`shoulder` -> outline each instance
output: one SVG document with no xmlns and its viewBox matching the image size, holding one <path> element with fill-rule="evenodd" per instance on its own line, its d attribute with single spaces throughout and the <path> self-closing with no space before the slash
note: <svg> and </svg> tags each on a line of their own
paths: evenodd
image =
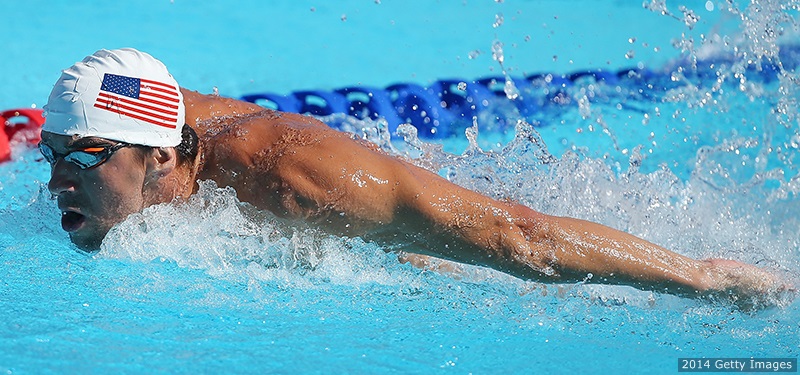
<svg viewBox="0 0 800 375">
<path fill-rule="evenodd" d="M 195 126 L 205 121 L 219 117 L 242 115 L 262 111 L 264 108 L 256 104 L 242 101 L 217 95 L 208 95 L 182 88 L 181 92 L 183 96 L 186 112 L 186 122 L 191 126 Z"/>
<path fill-rule="evenodd" d="M 334 130 L 312 117 L 291 113 L 280 112 L 262 108 L 261 111 L 241 115 L 216 117 L 197 124 L 198 133 L 204 148 L 205 169 L 225 168 L 244 169 L 256 168 L 263 171 L 268 170 L 280 160 L 303 155 L 310 149 L 319 149 L 320 145 L 331 139 L 341 138 L 344 134 Z"/>
<path fill-rule="evenodd" d="M 198 125 L 202 132 L 200 136 L 204 141 L 218 145 L 234 144 L 239 147 L 245 146 L 249 149 L 256 148 L 264 148 L 289 147 L 314 142 L 340 134 L 323 123 L 309 116 L 276 111 L 262 108 L 261 111 L 241 115 L 217 117 Z"/>
<path fill-rule="evenodd" d="M 276 141 L 282 137 L 290 137 L 302 134 L 306 137 L 322 136 L 329 137 L 336 132 L 312 117 L 298 114 L 274 111 L 255 104 L 216 95 L 207 95 L 182 88 L 186 110 L 186 122 L 195 129 L 202 140 L 220 144 L 234 143 L 240 144 L 263 144 L 269 141 Z"/>
</svg>

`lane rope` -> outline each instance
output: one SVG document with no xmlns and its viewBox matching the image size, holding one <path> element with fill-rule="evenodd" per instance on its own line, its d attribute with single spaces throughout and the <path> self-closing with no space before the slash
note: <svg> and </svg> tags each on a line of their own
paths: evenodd
<svg viewBox="0 0 800 375">
<path fill-rule="evenodd" d="M 284 95 L 266 92 L 243 95 L 240 99 L 280 111 L 326 116 L 336 114 L 345 114 L 361 119 L 385 119 L 390 132 L 394 132 L 400 124 L 409 123 L 417 128 L 419 136 L 425 138 L 444 138 L 472 124 L 473 117 L 500 102 L 513 105 L 522 116 L 547 115 L 547 111 L 553 109 L 562 112 L 568 107 L 578 105 L 572 93 L 576 89 L 593 86 L 611 88 L 602 92 L 606 100 L 617 100 L 624 106 L 627 99 L 659 100 L 669 90 L 685 86 L 685 82 L 673 79 L 674 72 L 679 71 L 687 79 L 697 78 L 701 82 L 717 82 L 719 71 L 736 63 L 733 57 L 723 55 L 698 61 L 694 67 L 686 62 L 672 65 L 660 70 L 629 68 L 617 70 L 587 70 L 560 75 L 547 73 L 527 75 L 523 77 L 493 76 L 472 80 L 454 78 L 438 80 L 426 87 L 413 83 L 396 83 L 383 88 L 370 86 L 349 86 L 332 90 L 300 90 Z M 769 61 L 746 65 L 747 78 L 767 82 L 776 81 L 780 68 Z M 800 60 L 800 46 L 785 45 L 780 48 L 779 59 L 786 70 L 793 69 Z M 739 80 L 731 76 L 725 82 L 739 85 Z"/>
<path fill-rule="evenodd" d="M 716 83 L 720 73 L 738 62 L 731 56 L 721 55 L 702 60 L 692 65 L 684 61 L 658 70 L 631 68 L 616 70 L 584 70 L 561 75 L 549 73 L 530 74 L 523 77 L 493 76 L 472 80 L 454 78 L 438 80 L 426 87 L 413 83 L 396 83 L 383 88 L 363 85 L 345 87 L 332 90 L 300 90 L 284 95 L 268 92 L 243 95 L 242 100 L 281 111 L 326 116 L 336 114 L 349 115 L 359 119 L 385 119 L 389 131 L 394 133 L 400 124 L 410 124 L 418 128 L 418 135 L 423 138 L 445 138 L 472 124 L 479 114 L 498 105 L 512 106 L 525 118 L 540 116 L 545 118 L 555 111 L 559 113 L 579 105 L 572 92 L 582 88 L 604 88 L 593 100 L 614 101 L 627 108 L 626 99 L 659 100 L 670 90 L 685 86 L 686 82 L 673 78 L 676 71 L 687 79 L 696 79 L 702 84 L 707 82 Z M 44 121 L 41 109 L 19 108 L 0 112 L 0 122 L 4 125 L 0 136 L 0 162 L 11 160 L 11 145 L 20 141 L 35 146 L 40 140 L 40 129 Z M 800 62 L 800 45 L 781 45 L 777 60 L 782 65 L 766 60 L 744 66 L 747 79 L 767 83 L 777 80 L 781 70 L 792 71 Z M 737 85 L 741 82 L 731 75 L 724 82 Z"/>
</svg>

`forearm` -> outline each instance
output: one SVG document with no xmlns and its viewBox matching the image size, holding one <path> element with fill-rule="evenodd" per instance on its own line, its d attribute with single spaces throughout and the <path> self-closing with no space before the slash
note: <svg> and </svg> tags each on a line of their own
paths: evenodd
<svg viewBox="0 0 800 375">
<path fill-rule="evenodd" d="M 687 297 L 724 296 L 743 306 L 761 303 L 778 292 L 795 289 L 766 270 L 736 261 L 719 259 L 697 260 L 675 253 L 626 233 L 594 223 L 576 219 L 545 216 L 526 207 L 494 201 L 494 205 L 469 213 L 438 210 L 443 216 L 478 217 L 485 218 L 464 226 L 453 223 L 463 223 L 460 219 L 450 220 L 416 221 L 415 233 L 422 233 L 413 251 L 460 262 L 486 266 L 521 278 L 546 282 L 579 282 L 627 285 L 641 289 L 675 294 Z"/>
<path fill-rule="evenodd" d="M 629 234 L 598 224 L 576 219 L 557 217 L 548 217 L 548 235 L 554 249 L 552 263 L 555 270 L 560 274 L 559 278 L 566 280 L 583 280 L 590 282 L 631 285 L 641 289 L 665 291 L 678 294 L 693 295 L 708 288 L 706 262 L 696 260 L 670 251 Z"/>
<path fill-rule="evenodd" d="M 547 282 L 582 282 L 627 285 L 646 290 L 662 291 L 687 296 L 696 296 L 709 288 L 708 264 L 670 251 L 629 234 L 599 224 L 576 219 L 543 215 L 523 206 L 505 204 L 498 201 L 498 206 L 486 211 L 484 223 L 465 227 L 445 225 L 442 230 L 429 232 L 427 243 L 435 252 L 427 254 L 458 261 L 486 266 L 523 278 Z M 491 211 L 500 215 L 489 215 Z"/>
<path fill-rule="evenodd" d="M 499 203 L 497 207 L 486 211 L 483 216 L 486 220 L 475 225 L 463 227 L 445 225 L 443 230 L 431 232 L 428 243 L 440 253 L 435 256 L 444 256 L 449 259 L 486 266 L 523 278 L 549 282 L 581 282 L 628 285 L 647 290 L 666 291 L 671 293 L 692 296 L 707 288 L 707 264 L 673 252 L 629 234 L 596 223 L 575 219 L 543 215 L 525 207 Z"/>
<path fill-rule="evenodd" d="M 410 231 L 422 234 L 426 254 L 457 261 L 490 267 L 522 278 L 553 282 L 581 282 L 623 284 L 649 290 L 659 290 L 691 296 L 707 288 L 707 263 L 680 255 L 626 233 L 598 224 L 576 219 L 547 216 L 519 204 L 497 201 L 468 190 L 453 186 L 435 177 L 414 170 L 416 181 L 425 182 L 424 186 L 416 189 L 413 198 L 407 198 L 405 202 L 413 202 L 415 209 L 406 214 L 407 219 L 399 221 L 418 226 Z"/>
<path fill-rule="evenodd" d="M 674 293 L 691 293 L 702 288 L 704 263 L 669 251 L 651 243 L 614 229 L 586 221 L 544 215 L 522 205 L 494 200 L 474 192 L 453 185 L 435 176 L 412 167 L 413 181 L 420 182 L 404 200 L 412 209 L 400 217 L 398 222 L 407 227 L 399 232 L 421 233 L 419 245 L 426 248 L 410 250 L 457 261 L 490 267 L 522 278 L 553 282 L 598 282 L 631 285 L 642 289 L 659 290 L 666 289 Z M 391 238 L 398 238 L 397 232 Z"/>
</svg>

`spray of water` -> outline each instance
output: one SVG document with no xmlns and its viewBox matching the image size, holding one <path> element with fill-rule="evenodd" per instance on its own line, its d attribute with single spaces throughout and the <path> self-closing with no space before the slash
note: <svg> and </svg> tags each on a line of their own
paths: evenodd
<svg viewBox="0 0 800 375">
<path fill-rule="evenodd" d="M 267 213 L 259 211 L 237 199 L 235 191 L 229 188 L 219 188 L 211 181 L 201 182 L 199 192 L 184 202 L 176 202 L 149 207 L 142 212 L 131 216 L 121 224 L 114 227 L 104 240 L 100 256 L 148 262 L 154 260 L 171 261 L 182 267 L 202 269 L 217 277 L 248 277 L 263 280 L 279 280 L 296 287 L 309 288 L 321 283 L 357 285 L 373 283 L 403 283 L 404 272 L 398 272 L 394 277 L 386 268 L 401 269 L 396 258 L 361 240 L 336 237 L 324 234 L 313 228 L 298 228 L 289 226 Z"/>
</svg>

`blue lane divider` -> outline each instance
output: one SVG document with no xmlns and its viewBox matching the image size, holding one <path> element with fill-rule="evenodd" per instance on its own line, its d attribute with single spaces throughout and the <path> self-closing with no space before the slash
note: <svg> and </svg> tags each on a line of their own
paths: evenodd
<svg viewBox="0 0 800 375">
<path fill-rule="evenodd" d="M 389 125 L 389 131 L 394 133 L 398 125 L 403 123 L 397 112 L 388 92 L 379 88 L 364 86 L 354 86 L 335 90 L 334 92 L 344 97 L 349 106 L 346 113 L 360 119 L 369 119 L 376 120 L 384 117 Z"/>
<path fill-rule="evenodd" d="M 269 93 L 260 93 L 258 94 L 251 94 L 242 96 L 242 100 L 253 103 L 257 103 L 264 106 L 276 109 L 281 111 L 288 112 L 300 113 L 301 105 L 300 101 L 292 95 L 293 96 L 285 96 Z"/>
<path fill-rule="evenodd" d="M 455 115 L 441 106 L 442 100 L 437 92 L 432 88 L 425 88 L 419 85 L 411 83 L 402 83 L 389 86 L 386 89 L 392 99 L 398 114 L 404 123 L 411 123 L 419 129 L 419 136 L 433 138 L 447 136 L 449 126 L 455 119 Z"/>
<path fill-rule="evenodd" d="M 426 138 L 443 138 L 473 123 L 473 118 L 484 110 L 505 100 L 516 108 L 524 117 L 535 116 L 548 108 L 576 105 L 568 90 L 587 86 L 592 83 L 600 83 L 607 86 L 622 87 L 645 99 L 659 100 L 661 94 L 685 84 L 672 79 L 673 70 L 656 71 L 647 69 L 626 68 L 616 71 L 602 70 L 580 71 L 562 75 L 550 74 L 534 74 L 523 77 L 494 76 L 471 80 L 454 78 L 438 80 L 427 87 L 412 83 L 397 83 L 384 88 L 365 86 L 351 86 L 330 91 L 316 90 L 295 91 L 288 95 L 261 93 L 243 95 L 243 100 L 281 111 L 319 115 L 346 114 L 361 119 L 385 119 L 390 132 L 394 133 L 400 124 L 409 123 L 417 127 L 419 136 Z M 730 65 L 736 61 L 729 56 L 720 56 L 698 62 L 696 68 L 683 69 L 684 76 L 699 79 L 703 82 L 716 80 L 717 68 L 722 64 Z M 758 70 L 754 64 L 747 67 L 749 80 L 757 78 L 767 83 L 775 80 L 780 70 L 776 65 L 768 61 L 763 61 Z M 779 58 L 785 70 L 793 70 L 800 62 L 800 45 L 783 45 L 780 50 Z M 506 93 L 507 79 L 517 88 L 515 92 Z"/>
</svg>

